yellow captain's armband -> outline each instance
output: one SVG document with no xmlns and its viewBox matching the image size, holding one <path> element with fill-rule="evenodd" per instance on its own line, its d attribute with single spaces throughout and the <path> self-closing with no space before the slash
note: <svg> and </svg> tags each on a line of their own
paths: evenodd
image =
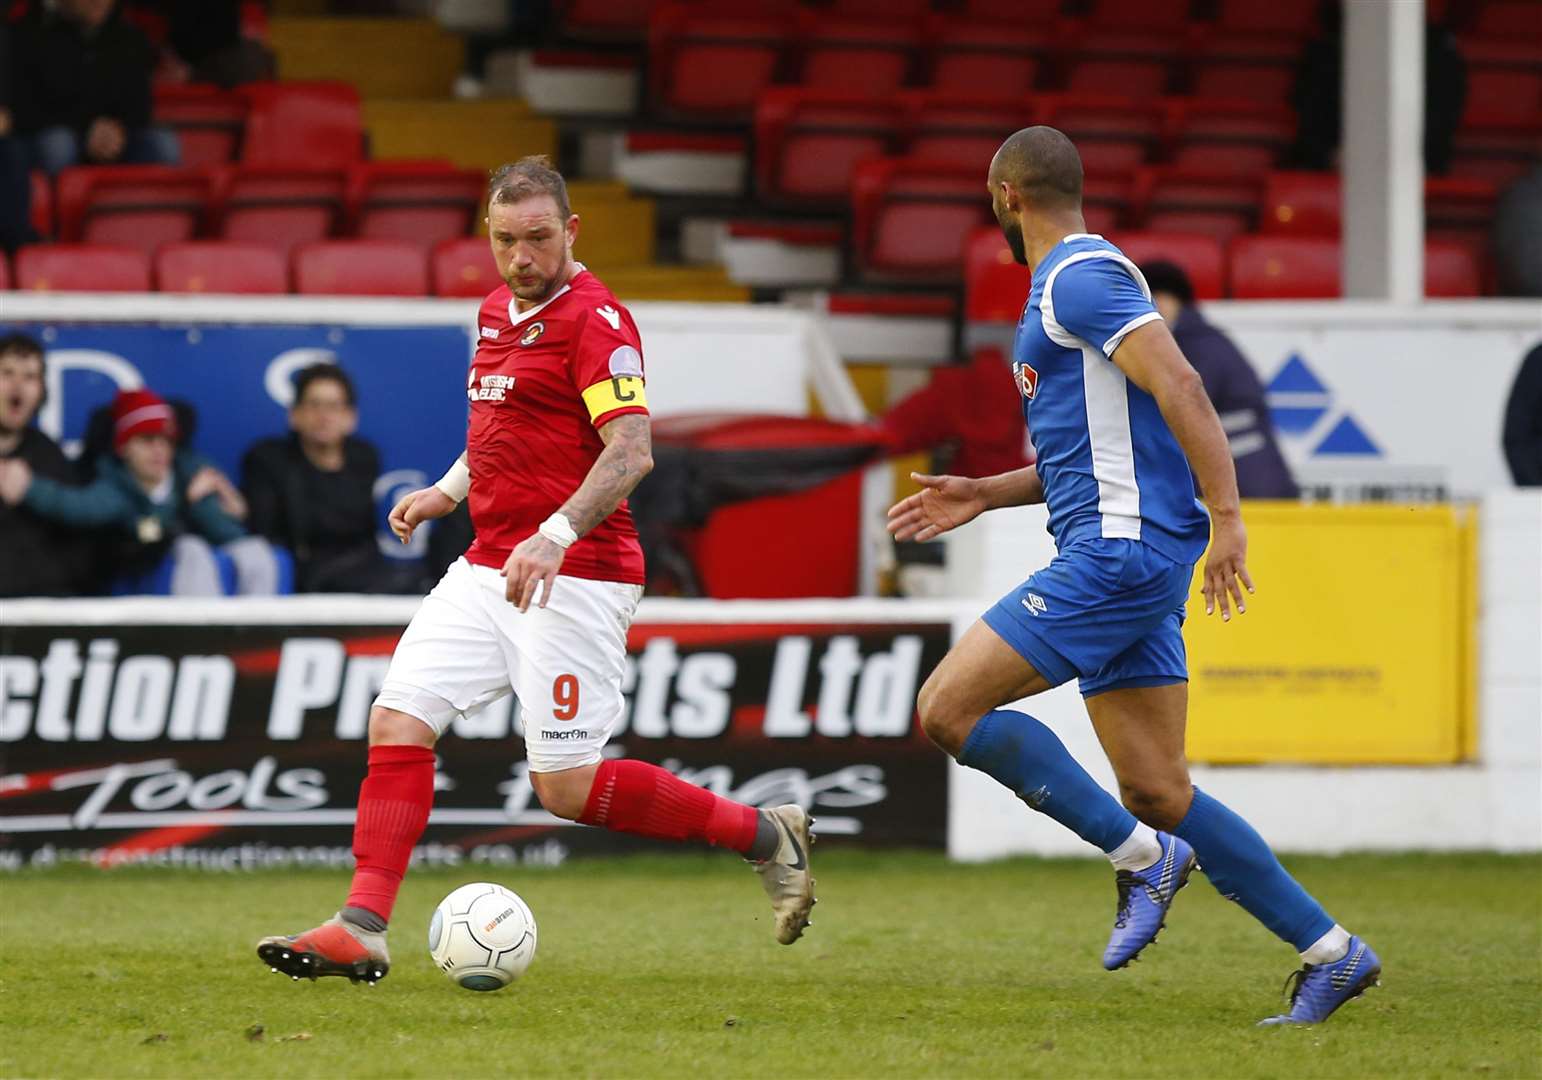
<svg viewBox="0 0 1542 1080">
<path fill-rule="evenodd" d="M 582 397 L 592 419 L 618 409 L 627 408 L 647 408 L 644 380 L 639 376 L 620 375 L 592 385 L 582 392 Z"/>
</svg>

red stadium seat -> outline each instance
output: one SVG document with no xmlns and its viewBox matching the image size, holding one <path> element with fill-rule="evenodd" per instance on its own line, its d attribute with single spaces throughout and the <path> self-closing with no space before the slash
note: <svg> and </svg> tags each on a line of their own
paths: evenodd
<svg viewBox="0 0 1542 1080">
<path fill-rule="evenodd" d="M 284 255 L 271 247 L 222 241 L 197 241 L 163 246 L 155 257 L 155 276 L 157 289 L 162 292 L 228 294 L 280 294 L 289 292 L 287 265 Z"/>
<path fill-rule="evenodd" d="M 1249 235 L 1237 237 L 1230 245 L 1230 289 L 1233 299 L 1331 299 L 1341 296 L 1340 242 L 1335 238 L 1296 236 Z"/>
<path fill-rule="evenodd" d="M 1295 113 L 1287 107 L 1214 99 L 1177 99 L 1174 104 L 1175 145 L 1170 163 L 1187 168 L 1222 170 L 1238 172 L 1261 172 L 1272 168 L 1293 138 L 1296 124 Z"/>
<path fill-rule="evenodd" d="M 1262 232 L 1309 236 L 1336 236 L 1340 234 L 1342 217 L 1342 191 L 1338 174 L 1322 172 L 1270 172 L 1265 179 L 1263 212 L 1260 227 Z"/>
<path fill-rule="evenodd" d="M 1262 197 L 1262 181 L 1255 176 L 1225 172 L 1193 170 L 1173 167 L 1156 167 L 1141 171 L 1137 180 L 1139 209 L 1135 216 L 1138 223 L 1147 231 L 1201 233 L 1222 241 L 1253 229 Z"/>
<path fill-rule="evenodd" d="M 928 83 L 935 90 L 967 95 L 1019 99 L 1033 89 L 1047 45 L 1047 35 L 1024 27 L 1017 21 L 1006 23 L 962 22 L 950 16 L 939 16 L 928 26 L 927 39 L 931 44 L 932 52 Z"/>
<path fill-rule="evenodd" d="M 865 161 L 858 166 L 853 180 L 854 246 L 858 267 L 870 277 L 936 282 L 955 281 L 960 274 L 967 237 L 976 226 L 989 222 L 989 208 L 978 167 L 904 158 Z"/>
<path fill-rule="evenodd" d="M 217 233 L 225 239 L 267 245 L 287 255 L 296 245 L 325 239 L 341 229 L 347 189 L 345 174 L 341 170 L 255 167 L 243 166 L 233 171 L 227 179 L 217 210 Z"/>
<path fill-rule="evenodd" d="M 1483 293 L 1481 264 L 1471 245 L 1455 241 L 1429 240 L 1425 247 L 1425 295 L 1429 297 L 1452 298 L 1479 296 Z"/>
<path fill-rule="evenodd" d="M 8 290 L 11 288 L 10 270 L 10 264 L 9 259 L 2 250 L 0 252 L 0 290 Z"/>
<path fill-rule="evenodd" d="M 150 264 L 144 252 L 136 248 L 78 244 L 55 244 L 23 246 L 16 255 L 16 288 L 41 291 L 91 292 L 144 292 L 150 290 Z"/>
<path fill-rule="evenodd" d="M 649 30 L 649 67 L 654 101 L 664 112 L 699 118 L 733 118 L 749 115 L 758 94 L 774 81 L 793 36 L 793 22 L 782 14 L 724 13 L 684 4 L 668 4 L 656 9 Z"/>
<path fill-rule="evenodd" d="M 844 203 L 849 195 L 852 175 L 858 161 L 890 152 L 898 139 L 905 115 L 898 101 L 777 86 L 762 93 L 757 102 L 755 118 L 757 182 L 761 195 L 782 201 Z"/>
<path fill-rule="evenodd" d="M 1274 35 L 1304 38 L 1315 29 L 1320 0 L 1224 0 L 1220 0 L 1217 23 L 1227 30 L 1270 33 Z"/>
<path fill-rule="evenodd" d="M 358 93 L 351 85 L 339 82 L 285 82 L 253 84 L 240 88 L 250 107 L 241 158 L 244 164 L 308 168 L 342 168 L 363 158 L 363 130 Z"/>
<path fill-rule="evenodd" d="M 438 163 L 374 162 L 357 164 L 349 173 L 349 203 L 354 209 L 356 235 L 369 238 L 407 240 L 428 245 L 469 234 L 484 200 L 487 182 L 483 173 Z"/>
<path fill-rule="evenodd" d="M 1425 181 L 1425 214 L 1427 231 L 1463 231 L 1485 236 L 1491 228 L 1500 186 L 1483 179 L 1457 177 L 1427 177 Z"/>
<path fill-rule="evenodd" d="M 1481 6 L 1472 29 L 1476 34 L 1498 38 L 1542 38 L 1542 14 L 1534 0 L 1490 0 Z"/>
<path fill-rule="evenodd" d="M 1491 124 L 1498 122 L 1527 124 L 1534 127 L 1542 113 L 1542 65 L 1530 70 L 1518 67 L 1474 67 L 1469 73 L 1465 112 L 1468 117 L 1481 117 Z M 1538 8 L 1539 18 L 1542 18 L 1542 8 Z"/>
<path fill-rule="evenodd" d="M 1131 175 L 1126 172 L 1088 173 L 1083 178 L 1083 215 L 1089 232 L 1102 234 L 1118 229 L 1130 215 L 1135 190 Z"/>
<path fill-rule="evenodd" d="M 419 245 L 402 241 L 353 239 L 322 241 L 301 246 L 294 251 L 294 278 L 297 292 L 304 294 L 375 296 L 422 296 L 427 294 L 427 263 L 425 253 Z"/>
<path fill-rule="evenodd" d="M 830 9 L 841 17 L 888 18 L 914 20 L 925 16 L 931 9 L 930 0 L 835 0 Z"/>
<path fill-rule="evenodd" d="M 963 0 L 961 16 L 973 19 L 1013 21 L 1022 24 L 1053 22 L 1065 13 L 1065 0 Z"/>
<path fill-rule="evenodd" d="M 602 41 L 639 41 L 646 36 L 649 18 L 657 4 L 655 0 L 568 0 L 562 7 L 561 26 L 564 33 L 572 37 Z"/>
<path fill-rule="evenodd" d="M 218 166 L 234 161 L 239 150 L 247 113 L 247 101 L 240 94 L 211 85 L 198 84 L 156 83 L 154 87 L 154 116 L 157 123 L 172 127 L 177 133 L 183 166 Z"/>
<path fill-rule="evenodd" d="M 987 225 L 974 231 L 969 236 L 965 257 L 965 319 L 971 321 L 1015 323 L 1019 318 L 1031 287 L 1031 274 L 1027 267 L 1016 263 L 999 228 Z"/>
<path fill-rule="evenodd" d="M 31 205 L 30 219 L 32 227 L 37 234 L 44 237 L 52 236 L 54 232 L 54 207 L 53 188 L 46 173 L 33 169 L 29 174 Z"/>
<path fill-rule="evenodd" d="M 890 16 L 880 19 L 847 19 L 827 12 L 804 11 L 800 20 L 799 35 L 802 41 L 802 58 L 799 83 L 807 88 L 862 93 L 872 96 L 883 96 L 897 91 L 907 80 L 920 45 L 919 24 Z"/>
<path fill-rule="evenodd" d="M 464 237 L 442 242 L 434 248 L 430 258 L 430 268 L 433 295 L 443 297 L 466 297 L 483 298 L 503 283 L 493 258 L 488 240 L 482 237 Z"/>
<path fill-rule="evenodd" d="M 1182 29 L 1188 21 L 1192 11 L 1192 0 L 1095 0 L 1091 13 L 1091 24 L 1100 27 L 1119 29 L 1139 29 L 1169 31 Z"/>
<path fill-rule="evenodd" d="M 1205 37 L 1190 56 L 1190 93 L 1195 97 L 1282 106 L 1288 102 L 1302 43 L 1295 38 L 1269 32 L 1239 34 L 1215 33 Z"/>
<path fill-rule="evenodd" d="M 88 166 L 65 169 L 57 178 L 58 235 L 63 242 L 137 246 L 150 256 L 159 245 L 189 239 L 201 230 L 214 196 L 214 178 L 208 170 L 155 165 L 127 165 L 119 166 Z"/>
<path fill-rule="evenodd" d="M 1159 261 L 1170 262 L 1182 268 L 1189 277 L 1198 300 L 1222 299 L 1225 295 L 1225 255 L 1221 244 L 1212 237 L 1200 234 L 1143 232 L 1109 234 L 1108 239 L 1138 265 Z"/>
<path fill-rule="evenodd" d="M 1045 122 L 1065 132 L 1076 142 L 1085 170 L 1099 172 L 1128 171 L 1144 163 L 1159 145 L 1166 125 L 1166 109 L 1158 102 L 1101 94 L 1069 94 L 1050 100 Z"/>
<path fill-rule="evenodd" d="M 1003 139 L 1003 133 L 1015 131 L 1032 123 L 1036 114 L 1026 103 L 1003 101 L 921 91 L 905 97 L 910 109 L 908 143 L 905 156 L 975 165 L 983 178 L 993 155 Z"/>
</svg>

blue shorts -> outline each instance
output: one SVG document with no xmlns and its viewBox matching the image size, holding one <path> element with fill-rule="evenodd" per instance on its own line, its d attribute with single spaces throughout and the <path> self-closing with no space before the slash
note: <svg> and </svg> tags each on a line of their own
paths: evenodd
<svg viewBox="0 0 1542 1080">
<path fill-rule="evenodd" d="M 1085 697 L 1120 688 L 1164 685 L 1187 680 L 1186 654 L 1181 632 L 1193 567 L 1170 560 L 1139 541 L 1124 539 L 1092 539 L 1074 543 L 985 613 L 982 619 L 1054 686 L 1079 676 L 1079 689 Z"/>
</svg>

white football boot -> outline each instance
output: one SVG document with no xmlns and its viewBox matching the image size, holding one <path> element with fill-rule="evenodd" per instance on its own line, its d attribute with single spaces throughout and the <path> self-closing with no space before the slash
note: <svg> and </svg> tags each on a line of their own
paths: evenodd
<svg viewBox="0 0 1542 1080">
<path fill-rule="evenodd" d="M 814 838 L 811 827 L 815 821 L 797 804 L 788 804 L 765 811 L 779 833 L 780 841 L 775 854 L 767 860 L 751 863 L 774 907 L 776 939 L 783 945 L 793 944 L 810 924 L 811 910 L 817 901 L 809 865 L 809 854 Z"/>
</svg>

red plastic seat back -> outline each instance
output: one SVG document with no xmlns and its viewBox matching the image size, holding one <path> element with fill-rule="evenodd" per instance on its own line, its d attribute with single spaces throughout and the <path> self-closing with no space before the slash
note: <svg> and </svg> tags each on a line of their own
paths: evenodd
<svg viewBox="0 0 1542 1080">
<path fill-rule="evenodd" d="M 368 238 L 408 240 L 428 245 L 469 234 L 485 197 L 486 180 L 482 172 L 445 165 L 383 162 L 358 165 L 349 173 L 349 201 L 355 208 L 355 234 Z"/>
<path fill-rule="evenodd" d="M 1263 235 L 1238 236 L 1230 245 L 1230 292 L 1234 299 L 1332 299 L 1341 296 L 1340 244 L 1337 239 L 1318 237 Z"/>
<path fill-rule="evenodd" d="M 18 288 L 43 291 L 92 292 L 144 292 L 150 289 L 150 263 L 143 251 L 132 247 L 111 247 L 79 244 L 25 245 L 16 256 L 16 284 Z"/>
<path fill-rule="evenodd" d="M 985 226 L 973 231 L 969 238 L 965 256 L 965 319 L 975 321 L 1015 323 L 1020 316 L 1032 283 L 1029 268 L 1016 263 L 999 227 Z"/>
<path fill-rule="evenodd" d="M 193 166 L 218 166 L 234 161 L 239 151 L 248 108 L 246 99 L 236 92 L 205 84 L 157 84 L 154 88 L 154 115 L 157 123 L 172 127 L 178 135 L 182 164 Z"/>
<path fill-rule="evenodd" d="M 1339 236 L 1342 224 L 1342 190 L 1338 175 L 1334 173 L 1300 172 L 1271 172 L 1265 180 L 1263 213 L 1260 227 L 1264 232 L 1306 236 Z"/>
<path fill-rule="evenodd" d="M 157 289 L 162 292 L 232 294 L 279 294 L 288 292 L 288 274 L 285 256 L 271 247 L 219 241 L 197 241 L 164 246 L 155 258 L 155 276 Z"/>
<path fill-rule="evenodd" d="M 1144 232 L 1127 232 L 1108 235 L 1108 239 L 1138 265 L 1159 261 L 1171 262 L 1184 270 L 1193 286 L 1196 298 L 1201 300 L 1222 299 L 1225 295 L 1225 257 L 1222 245 L 1212 237 L 1200 234 Z"/>
<path fill-rule="evenodd" d="M 974 228 L 989 221 L 989 203 L 977 168 L 911 159 L 887 159 L 859 164 L 853 182 L 854 236 L 859 264 L 871 274 L 931 281 L 956 280 L 961 273 L 966 240 Z"/>
<path fill-rule="evenodd" d="M 941 16 L 929 24 L 927 34 L 933 48 L 929 82 L 934 90 L 965 95 L 994 97 L 1019 100 L 1032 90 L 1042 66 L 1042 55 L 1048 47 L 1047 35 L 1016 19 L 1008 22 L 961 22 L 950 16 Z"/>
<path fill-rule="evenodd" d="M 1141 177 L 1143 214 L 1138 222 L 1146 231 L 1201 233 L 1223 241 L 1254 228 L 1262 195 L 1260 179 L 1244 174 L 1160 168 L 1145 171 Z"/>
<path fill-rule="evenodd" d="M 880 156 L 894 148 L 904 115 L 898 102 L 862 96 L 777 87 L 764 92 L 757 103 L 755 128 L 758 183 L 763 194 L 795 201 L 845 201 L 856 163 L 864 159 Z"/>
<path fill-rule="evenodd" d="M 826 12 L 806 12 L 800 26 L 800 34 L 804 40 L 799 83 L 806 87 L 882 96 L 895 92 L 906 82 L 919 45 L 919 38 L 915 24 L 887 18 L 881 20 L 832 18 Z"/>
<path fill-rule="evenodd" d="M 1472 244 L 1458 241 L 1434 239 L 1427 242 L 1425 249 L 1425 296 L 1430 297 L 1453 298 L 1480 296 L 1483 292 L 1483 276 L 1480 258 Z"/>
<path fill-rule="evenodd" d="M 89 166 L 66 169 L 56 178 L 59 235 L 63 241 L 119 246 L 137 246 L 150 255 L 161 244 L 189 239 L 202 227 L 213 197 L 214 180 L 207 170 L 155 165 L 129 165 L 121 166 Z"/>
<path fill-rule="evenodd" d="M 315 82 L 254 83 L 241 89 L 250 107 L 241 158 L 245 164 L 310 168 L 341 168 L 363 158 L 363 129 L 358 92 L 346 82 Z"/>
<path fill-rule="evenodd" d="M 418 244 L 398 241 L 356 239 L 322 241 L 301 246 L 294 251 L 294 278 L 297 292 L 304 294 L 374 296 L 426 296 L 428 283 L 426 255 Z"/>
<path fill-rule="evenodd" d="M 345 218 L 347 179 L 341 170 L 255 167 L 242 167 L 229 174 L 218 210 L 218 234 L 225 239 L 270 246 L 287 254 L 297 245 L 325 239 L 340 230 Z"/>
<path fill-rule="evenodd" d="M 497 271 L 488 240 L 482 237 L 463 237 L 439 243 L 433 250 L 430 262 L 433 295 L 444 297 L 466 297 L 483 298 L 504 283 Z"/>
<path fill-rule="evenodd" d="M 736 117 L 750 114 L 758 94 L 775 79 L 791 36 L 791 23 L 785 16 L 753 14 L 715 14 L 711 8 L 682 4 L 660 6 L 649 25 L 650 67 L 655 100 L 667 112 L 704 117 Z"/>
</svg>

